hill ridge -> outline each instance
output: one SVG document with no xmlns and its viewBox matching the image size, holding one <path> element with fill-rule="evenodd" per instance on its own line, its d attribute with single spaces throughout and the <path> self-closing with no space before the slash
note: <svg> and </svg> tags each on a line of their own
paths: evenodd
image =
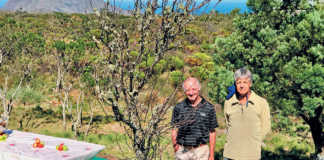
<svg viewBox="0 0 324 160">
<path fill-rule="evenodd" d="M 104 0 L 52 0 L 8 0 L 1 9 L 1 10 L 10 11 L 23 11 L 31 13 L 48 13 L 53 12 L 74 13 L 91 13 L 93 12 L 93 8 L 97 8 L 98 9 L 102 8 L 106 5 L 105 4 Z"/>
</svg>

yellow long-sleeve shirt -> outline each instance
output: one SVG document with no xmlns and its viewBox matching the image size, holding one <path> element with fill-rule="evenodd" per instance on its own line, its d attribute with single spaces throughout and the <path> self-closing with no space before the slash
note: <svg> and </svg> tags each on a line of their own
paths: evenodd
<svg viewBox="0 0 324 160">
<path fill-rule="evenodd" d="M 271 127 L 270 115 L 269 106 L 266 100 L 252 92 L 248 99 L 247 105 L 240 105 L 239 101 L 235 95 L 229 100 L 225 101 L 224 110 L 226 125 L 226 143 L 224 147 L 224 157 L 236 160 L 256 160 L 261 158 L 261 144 L 266 134 L 270 131 Z"/>
</svg>

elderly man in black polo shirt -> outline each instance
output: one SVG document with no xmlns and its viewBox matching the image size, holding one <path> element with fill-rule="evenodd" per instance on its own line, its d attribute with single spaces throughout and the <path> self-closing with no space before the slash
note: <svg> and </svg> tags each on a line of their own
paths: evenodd
<svg viewBox="0 0 324 160">
<path fill-rule="evenodd" d="M 172 141 L 175 153 L 175 160 L 214 160 L 214 149 L 216 136 L 215 129 L 218 125 L 216 118 L 215 110 L 213 105 L 200 96 L 200 92 L 201 86 L 199 82 L 196 78 L 190 77 L 183 82 L 183 88 L 184 92 L 187 97 L 186 99 L 176 105 L 173 111 L 171 124 L 175 127 L 172 130 Z"/>
</svg>

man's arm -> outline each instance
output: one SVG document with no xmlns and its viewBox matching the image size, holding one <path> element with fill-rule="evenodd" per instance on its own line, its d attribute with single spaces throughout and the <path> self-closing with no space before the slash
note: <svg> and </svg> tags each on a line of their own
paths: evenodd
<svg viewBox="0 0 324 160">
<path fill-rule="evenodd" d="M 209 124 L 209 160 L 214 160 L 214 153 L 216 137 L 216 132 L 215 130 L 218 126 L 216 114 L 215 108 L 216 107 L 212 106 L 212 110 L 210 112 L 209 119 L 210 117 Z"/>
<path fill-rule="evenodd" d="M 265 108 L 262 108 L 261 120 L 262 130 L 262 139 L 264 139 L 267 133 L 270 132 L 271 128 L 270 110 L 269 107 L 268 102 L 267 104 L 266 100 L 263 107 Z"/>
<path fill-rule="evenodd" d="M 224 106 L 224 117 L 225 119 L 226 131 L 228 130 L 228 119 L 229 117 L 227 115 L 228 101 L 225 101 Z"/>
<path fill-rule="evenodd" d="M 209 150 L 210 148 L 209 155 L 209 160 L 214 160 L 214 151 L 215 147 L 216 135 L 216 131 L 214 130 L 215 131 L 211 131 L 209 134 Z"/>
<path fill-rule="evenodd" d="M 177 144 L 177 140 L 176 140 L 178 132 L 177 128 L 173 128 L 175 129 L 172 129 L 171 135 L 173 147 L 175 152 L 177 152 L 179 148 L 179 145 Z"/>
</svg>

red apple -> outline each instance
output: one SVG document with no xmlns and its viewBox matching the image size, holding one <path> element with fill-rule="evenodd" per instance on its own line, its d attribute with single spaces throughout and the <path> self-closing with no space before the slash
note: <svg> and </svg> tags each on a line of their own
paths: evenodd
<svg viewBox="0 0 324 160">
<path fill-rule="evenodd" d="M 37 143 L 34 143 L 33 146 L 33 148 L 37 148 Z"/>
<path fill-rule="evenodd" d="M 36 144 L 40 143 L 40 139 L 38 138 L 36 138 L 35 141 L 35 143 L 38 143 Z"/>
<path fill-rule="evenodd" d="M 39 143 L 38 146 L 38 148 L 43 148 L 44 146 L 44 144 L 43 143 Z"/>
<path fill-rule="evenodd" d="M 63 149 L 63 145 L 60 145 L 58 148 L 59 151 L 62 151 Z"/>
</svg>

